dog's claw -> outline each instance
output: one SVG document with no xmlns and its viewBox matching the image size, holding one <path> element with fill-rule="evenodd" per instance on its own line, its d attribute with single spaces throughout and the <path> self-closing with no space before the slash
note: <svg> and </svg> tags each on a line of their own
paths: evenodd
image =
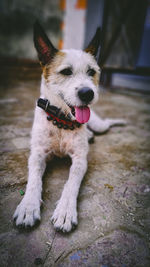
<svg viewBox="0 0 150 267">
<path fill-rule="evenodd" d="M 17 207 L 15 212 L 13 216 L 13 219 L 15 223 L 18 228 L 30 228 L 34 226 L 36 224 L 38 224 L 41 218 L 40 215 L 40 201 L 38 201 L 34 203 L 34 201 L 32 201 L 29 203 L 27 198 L 24 198 L 21 202 Z"/>
<path fill-rule="evenodd" d="M 77 224 L 77 213 L 75 208 L 71 206 L 63 207 L 62 209 L 63 204 L 62 204 L 63 200 L 62 202 L 60 201 L 57 206 L 52 217 L 51 216 L 51 221 L 54 226 L 54 227 L 56 230 L 57 231 L 61 231 L 65 233 L 69 232 L 75 228 Z M 66 201 L 63 202 L 67 203 Z M 62 205 L 61 207 L 61 203 Z"/>
</svg>

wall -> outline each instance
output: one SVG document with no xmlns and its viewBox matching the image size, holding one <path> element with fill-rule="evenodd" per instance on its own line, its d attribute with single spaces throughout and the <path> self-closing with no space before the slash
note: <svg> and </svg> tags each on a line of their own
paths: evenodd
<svg viewBox="0 0 150 267">
<path fill-rule="evenodd" d="M 55 46 L 58 46 L 58 42 L 61 34 L 60 28 L 60 24 L 62 19 L 63 13 L 59 7 L 60 1 L 58 0 L 0 0 L 0 57 L 6 57 L 29 58 L 33 59 L 36 58 L 36 52 L 33 45 L 33 25 L 36 19 L 40 21 Z"/>
</svg>

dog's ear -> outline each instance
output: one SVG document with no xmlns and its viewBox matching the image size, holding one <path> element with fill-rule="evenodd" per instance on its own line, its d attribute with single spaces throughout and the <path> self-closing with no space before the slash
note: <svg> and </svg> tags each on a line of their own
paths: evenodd
<svg viewBox="0 0 150 267">
<path fill-rule="evenodd" d="M 37 20 L 34 25 L 34 43 L 36 50 L 37 50 L 39 59 L 42 65 L 45 65 L 51 61 L 54 56 L 58 51 L 53 45 L 48 38 L 46 34 L 41 26 Z"/>
<path fill-rule="evenodd" d="M 102 28 L 98 27 L 95 34 L 93 38 L 87 47 L 84 51 L 88 53 L 90 53 L 96 57 L 98 51 L 99 45 L 100 47 L 101 35 L 101 29 Z"/>
</svg>

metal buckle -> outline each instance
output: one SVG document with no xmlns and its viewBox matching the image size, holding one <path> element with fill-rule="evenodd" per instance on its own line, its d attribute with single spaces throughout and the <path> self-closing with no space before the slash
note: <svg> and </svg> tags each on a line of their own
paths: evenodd
<svg viewBox="0 0 150 267">
<path fill-rule="evenodd" d="M 49 104 L 49 101 L 47 100 L 45 108 L 45 110 L 46 112 Z"/>
</svg>

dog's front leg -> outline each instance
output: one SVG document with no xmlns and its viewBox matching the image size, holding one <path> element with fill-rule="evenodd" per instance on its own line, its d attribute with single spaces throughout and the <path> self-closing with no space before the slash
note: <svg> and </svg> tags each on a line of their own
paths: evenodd
<svg viewBox="0 0 150 267">
<path fill-rule="evenodd" d="M 41 203 L 42 183 L 42 177 L 45 170 L 46 164 L 45 159 L 45 155 L 44 153 L 40 153 L 37 151 L 32 151 L 32 152 L 29 158 L 29 173 L 27 186 L 25 195 L 21 202 L 17 207 L 13 217 L 14 217 L 17 226 L 22 226 L 26 227 L 28 226 L 32 227 L 36 222 L 40 220 L 40 207 Z"/>
<path fill-rule="evenodd" d="M 77 199 L 80 186 L 82 180 L 84 176 L 87 169 L 87 161 L 86 154 L 84 157 L 78 156 L 72 157 L 72 165 L 70 169 L 69 179 L 68 180 L 65 185 L 60 199 L 55 210 L 51 220 L 56 230 L 60 230 L 64 232 L 69 232 L 72 228 L 73 226 L 77 225 Z"/>
</svg>

